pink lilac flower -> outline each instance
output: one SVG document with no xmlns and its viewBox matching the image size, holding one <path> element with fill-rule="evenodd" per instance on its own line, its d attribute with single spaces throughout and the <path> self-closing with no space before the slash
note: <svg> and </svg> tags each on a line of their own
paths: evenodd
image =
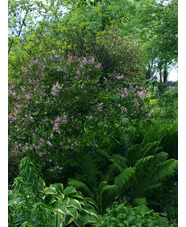
<svg viewBox="0 0 186 227">
<path fill-rule="evenodd" d="M 150 118 L 152 113 L 147 113 L 146 115 L 148 118 L 149 120 Z"/>
<path fill-rule="evenodd" d="M 47 143 L 49 146 L 53 146 L 52 145 L 50 141 L 47 141 Z"/>
<path fill-rule="evenodd" d="M 72 63 L 76 58 L 76 56 L 69 56 L 68 59 L 68 63 Z"/>
<path fill-rule="evenodd" d="M 141 99 L 144 100 L 146 96 L 146 91 L 142 90 L 143 91 L 137 91 L 138 94 Z"/>
<path fill-rule="evenodd" d="M 119 75 L 115 77 L 119 80 L 124 78 L 124 75 L 119 76 Z"/>
<path fill-rule="evenodd" d="M 45 139 L 40 138 L 39 140 L 39 144 L 42 145 L 43 145 L 45 141 L 43 140 Z"/>
<path fill-rule="evenodd" d="M 129 89 L 125 88 L 123 90 L 123 95 L 122 93 L 121 97 L 127 97 L 129 95 L 128 90 Z"/>
<path fill-rule="evenodd" d="M 138 107 L 139 107 L 139 104 L 136 98 L 134 101 L 135 106 Z"/>
<path fill-rule="evenodd" d="M 92 63 L 94 63 L 95 59 L 93 56 L 88 56 L 87 58 L 87 62 Z"/>
<path fill-rule="evenodd" d="M 57 95 L 59 93 L 60 89 L 62 89 L 57 81 L 56 85 L 53 85 L 52 92 L 53 90 L 53 95 Z"/>
<path fill-rule="evenodd" d="M 83 88 L 84 86 L 84 84 L 82 84 L 81 83 L 80 88 Z"/>
<path fill-rule="evenodd" d="M 137 89 L 132 86 L 130 86 L 130 91 L 133 93 L 136 91 L 136 90 Z"/>
<path fill-rule="evenodd" d="M 122 118 L 121 121 L 124 122 L 125 120 L 125 118 Z"/>
<path fill-rule="evenodd" d="M 98 111 L 102 111 L 103 106 L 102 108 L 103 103 L 100 103 L 96 106 L 98 106 L 97 109 Z"/>
<path fill-rule="evenodd" d="M 121 109 L 123 113 L 126 112 L 127 114 L 127 109 L 121 106 Z"/>
<path fill-rule="evenodd" d="M 95 140 L 93 140 L 93 146 L 98 147 L 98 146 Z"/>
<path fill-rule="evenodd" d="M 29 120 L 31 120 L 31 122 L 34 122 L 34 118 L 31 116 L 29 116 Z"/>
<path fill-rule="evenodd" d="M 31 94 L 26 94 L 25 96 L 28 101 L 31 97 Z"/>
<path fill-rule="evenodd" d="M 56 125 L 54 125 L 53 130 L 58 133 L 60 133 L 60 130 L 58 126 Z"/>
<path fill-rule="evenodd" d="M 107 82 L 107 78 L 105 77 L 103 77 L 104 81 Z"/>
<path fill-rule="evenodd" d="M 93 116 L 86 116 L 86 118 L 88 118 L 90 120 L 94 119 L 93 118 Z"/>
<path fill-rule="evenodd" d="M 55 60 L 52 55 L 50 57 L 51 61 L 54 61 Z"/>
<path fill-rule="evenodd" d="M 24 68 L 23 71 L 23 72 L 27 72 L 28 70 L 28 68 Z"/>
<path fill-rule="evenodd" d="M 96 69 L 99 69 L 101 67 L 101 63 L 96 63 L 95 65 Z"/>
</svg>

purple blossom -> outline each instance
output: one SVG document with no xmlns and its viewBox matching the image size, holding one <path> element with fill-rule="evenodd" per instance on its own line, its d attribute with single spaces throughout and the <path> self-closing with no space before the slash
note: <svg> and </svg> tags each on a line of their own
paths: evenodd
<svg viewBox="0 0 186 227">
<path fill-rule="evenodd" d="M 121 109 L 124 114 L 124 112 L 127 113 L 127 109 L 121 106 Z"/>
<path fill-rule="evenodd" d="M 115 77 L 119 80 L 124 78 L 124 75 L 119 76 L 119 75 Z"/>
<path fill-rule="evenodd" d="M 122 118 L 121 121 L 124 122 L 125 122 L 125 118 Z"/>
<path fill-rule="evenodd" d="M 93 116 L 86 116 L 87 119 L 92 120 L 93 118 Z"/>
<path fill-rule="evenodd" d="M 53 146 L 52 145 L 50 141 L 47 141 L 47 143 L 49 146 Z"/>
<path fill-rule="evenodd" d="M 125 88 L 123 90 L 123 95 L 122 93 L 121 97 L 127 97 L 129 95 L 128 90 L 129 89 Z"/>
<path fill-rule="evenodd" d="M 76 58 L 76 56 L 69 56 L 68 59 L 68 63 L 72 63 Z"/>
<path fill-rule="evenodd" d="M 146 95 L 147 92 L 144 90 L 140 91 L 137 91 L 139 97 L 143 100 L 145 99 Z"/>
<path fill-rule="evenodd" d="M 54 96 L 58 95 L 58 94 L 60 90 L 61 89 L 62 89 L 57 81 L 56 85 L 53 85 L 52 91 Z"/>
<path fill-rule="evenodd" d="M 136 98 L 134 101 L 135 106 L 138 107 L 139 107 L 139 104 Z"/>
<path fill-rule="evenodd" d="M 101 67 L 101 63 L 96 63 L 95 65 L 96 69 L 99 69 Z"/>
</svg>

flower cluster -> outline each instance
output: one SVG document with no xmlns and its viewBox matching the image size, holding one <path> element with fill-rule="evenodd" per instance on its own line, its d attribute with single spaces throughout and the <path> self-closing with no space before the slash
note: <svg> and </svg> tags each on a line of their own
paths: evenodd
<svg viewBox="0 0 186 227">
<path fill-rule="evenodd" d="M 58 117 L 55 119 L 56 120 L 51 122 L 54 123 L 54 125 L 53 130 L 58 133 L 60 133 L 60 128 L 59 128 L 61 124 L 67 124 L 68 120 L 67 121 L 67 117 L 65 114 L 64 116 L 60 117 L 62 118 Z"/>
<path fill-rule="evenodd" d="M 58 94 L 62 88 L 60 86 L 58 82 L 56 82 L 56 85 L 53 85 L 52 92 L 52 93 L 54 96 L 58 95 Z"/>
<path fill-rule="evenodd" d="M 65 61 L 58 59 L 57 55 L 53 54 L 47 58 L 33 60 L 29 66 L 25 69 L 23 75 L 16 81 L 10 83 L 9 88 L 9 97 L 10 101 L 9 116 L 9 128 L 10 132 L 9 141 L 10 156 L 27 155 L 36 160 L 42 160 L 41 167 L 44 171 L 46 165 L 51 173 L 55 171 L 54 165 L 61 167 L 61 163 L 68 165 L 72 158 L 74 163 L 83 155 L 89 150 L 92 152 L 100 148 L 100 144 L 105 135 L 110 134 L 110 130 L 116 130 L 118 124 L 125 123 L 132 119 L 140 119 L 151 117 L 146 110 L 142 108 L 145 98 L 147 94 L 145 89 L 134 86 L 124 86 L 124 76 L 119 74 L 114 76 L 100 79 L 102 75 L 99 69 L 102 65 L 97 62 L 94 57 L 90 56 L 82 58 L 71 56 Z M 56 78 L 54 72 L 58 72 Z"/>
</svg>

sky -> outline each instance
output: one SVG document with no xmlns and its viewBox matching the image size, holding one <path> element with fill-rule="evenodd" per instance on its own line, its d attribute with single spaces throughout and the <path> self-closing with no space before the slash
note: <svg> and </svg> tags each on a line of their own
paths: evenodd
<svg viewBox="0 0 186 227">
<path fill-rule="evenodd" d="M 170 72 L 168 77 L 168 81 L 178 81 L 178 67 L 174 67 Z"/>
</svg>

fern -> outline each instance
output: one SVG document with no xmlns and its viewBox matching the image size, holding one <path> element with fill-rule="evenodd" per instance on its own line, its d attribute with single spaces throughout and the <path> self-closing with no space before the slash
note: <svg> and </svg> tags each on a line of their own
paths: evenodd
<svg viewBox="0 0 186 227">
<path fill-rule="evenodd" d="M 125 168 L 127 167 L 125 163 L 126 162 L 126 158 L 123 157 L 119 155 L 113 155 L 111 159 L 108 161 L 111 161 L 120 171 L 120 172 Z"/>
<path fill-rule="evenodd" d="M 141 157 L 145 157 L 147 153 L 148 155 L 150 154 L 154 154 L 158 152 L 161 148 L 159 147 L 160 143 L 160 141 L 155 141 L 150 143 L 149 143 L 145 145 L 142 144 L 141 147 L 141 152 L 140 150 Z"/>
<path fill-rule="evenodd" d="M 120 189 L 123 188 L 123 187 L 128 180 L 135 174 L 135 168 L 130 167 L 125 169 L 114 179 L 114 184 L 118 186 Z"/>
<path fill-rule="evenodd" d="M 135 165 L 135 167 L 139 167 L 137 166 L 142 165 L 147 162 L 151 159 L 155 158 L 155 156 L 153 155 L 149 155 L 151 156 L 147 156 L 143 158 L 140 159 L 140 161 L 139 159 Z"/>
<path fill-rule="evenodd" d="M 159 183 L 157 184 L 156 184 L 149 186 L 145 188 L 144 189 L 143 191 L 145 192 L 146 191 L 158 188 L 163 184 Z"/>
<path fill-rule="evenodd" d="M 168 160 L 167 160 L 157 165 L 156 169 L 154 173 L 154 177 L 151 180 L 152 184 L 157 183 L 165 179 L 166 178 L 167 178 L 175 173 L 175 169 L 178 162 L 178 161 L 174 159 L 170 159 Z"/>
<path fill-rule="evenodd" d="M 68 185 L 73 186 L 77 188 L 86 196 L 92 197 L 92 193 L 85 183 L 82 182 L 74 179 L 69 179 L 68 181 Z"/>
<path fill-rule="evenodd" d="M 118 191 L 118 186 L 116 185 L 110 185 L 106 182 L 108 181 L 103 181 L 99 184 L 97 197 L 97 201 L 99 208 L 99 210 L 102 214 L 103 209 L 107 207 L 109 206 L 107 205 L 111 205 Z"/>
<path fill-rule="evenodd" d="M 92 155 L 86 154 L 82 159 L 81 167 L 83 171 L 85 180 L 82 181 L 86 181 L 86 185 L 87 184 L 89 188 L 91 188 L 94 193 L 97 189 L 98 185 L 98 169 L 95 163 L 95 160 L 90 156 Z"/>
</svg>

